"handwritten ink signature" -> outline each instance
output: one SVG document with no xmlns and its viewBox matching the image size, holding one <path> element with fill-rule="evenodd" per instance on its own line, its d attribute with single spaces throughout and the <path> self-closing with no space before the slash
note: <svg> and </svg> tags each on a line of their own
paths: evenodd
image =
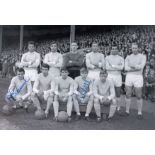
<svg viewBox="0 0 155 155">
<path fill-rule="evenodd" d="M 82 86 L 79 91 L 80 93 L 80 98 L 84 98 L 86 94 L 89 90 L 89 86 L 91 82 L 92 81 L 89 81 L 85 80 Z"/>
<path fill-rule="evenodd" d="M 15 100 L 15 98 L 21 91 L 28 82 L 29 80 L 26 81 L 26 79 L 23 84 L 16 89 L 14 90 L 8 90 L 7 96 L 8 100 L 10 98 L 14 100 Z"/>
</svg>

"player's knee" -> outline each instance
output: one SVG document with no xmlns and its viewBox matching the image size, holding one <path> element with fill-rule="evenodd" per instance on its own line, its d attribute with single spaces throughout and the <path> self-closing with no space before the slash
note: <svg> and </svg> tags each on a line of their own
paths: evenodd
<svg viewBox="0 0 155 155">
<path fill-rule="evenodd" d="M 126 92 L 126 98 L 131 98 L 131 92 L 127 91 Z"/>
<path fill-rule="evenodd" d="M 8 95 L 6 93 L 5 98 L 6 101 L 8 99 Z"/>
<path fill-rule="evenodd" d="M 92 94 L 89 99 L 89 100 L 93 102 L 94 100 L 94 96 Z"/>
<path fill-rule="evenodd" d="M 141 97 L 137 97 L 138 100 L 141 100 L 143 98 Z"/>
<path fill-rule="evenodd" d="M 76 97 L 76 94 L 73 94 L 72 97 Z"/>
<path fill-rule="evenodd" d="M 69 96 L 67 100 L 70 102 L 73 100 L 73 96 Z"/>
<path fill-rule="evenodd" d="M 6 103 L 10 103 L 10 101 L 6 93 L 5 98 Z"/>
<path fill-rule="evenodd" d="M 54 98 L 55 94 L 54 96 L 54 93 L 50 93 L 50 97 Z"/>
<path fill-rule="evenodd" d="M 138 100 L 142 99 L 142 94 L 137 94 L 136 96 Z"/>
<path fill-rule="evenodd" d="M 93 97 L 89 99 L 88 102 L 87 107 L 91 106 L 91 108 L 94 104 L 94 100 Z"/>
<path fill-rule="evenodd" d="M 54 97 L 54 101 L 58 101 L 59 98 L 58 95 L 55 95 Z"/>
<path fill-rule="evenodd" d="M 137 99 L 142 99 L 142 89 L 136 90 L 136 94 L 135 92 Z"/>
<path fill-rule="evenodd" d="M 43 99 L 44 101 L 44 96 L 42 94 L 41 96 L 37 95 L 37 98 L 42 101 Z"/>
<path fill-rule="evenodd" d="M 31 94 L 31 96 L 35 96 L 36 94 L 36 93 L 32 91 Z"/>
<path fill-rule="evenodd" d="M 31 98 L 33 99 L 37 97 L 37 94 L 33 92 L 31 94 Z"/>
<path fill-rule="evenodd" d="M 73 104 L 72 100 L 68 100 L 67 105 L 68 106 L 72 106 Z"/>
<path fill-rule="evenodd" d="M 120 97 L 121 95 L 121 87 L 116 87 L 115 91 L 116 95 L 116 97 Z"/>
<path fill-rule="evenodd" d="M 59 102 L 58 101 L 54 101 L 53 104 L 54 107 L 59 106 Z"/>
<path fill-rule="evenodd" d="M 76 105 L 78 104 L 78 100 L 75 98 L 73 98 L 73 104 Z"/>
<path fill-rule="evenodd" d="M 100 104 L 99 100 L 100 99 L 96 98 L 94 100 L 94 107 L 101 105 Z"/>
<path fill-rule="evenodd" d="M 115 98 L 111 100 L 111 105 L 116 106 L 117 104 L 117 102 Z"/>
<path fill-rule="evenodd" d="M 76 94 L 73 94 L 72 96 L 73 100 L 76 100 L 77 98 Z"/>
<path fill-rule="evenodd" d="M 94 105 L 99 104 L 99 99 L 98 98 L 94 98 Z"/>
<path fill-rule="evenodd" d="M 101 106 L 99 102 L 95 102 L 94 104 L 94 108 L 96 112 L 97 111 L 100 110 Z"/>
<path fill-rule="evenodd" d="M 72 104 L 73 102 L 74 107 L 79 107 L 79 102 L 78 101 L 76 102 L 73 101 Z"/>
<path fill-rule="evenodd" d="M 120 98 L 119 97 L 121 96 L 121 92 L 116 92 L 116 97 Z"/>
<path fill-rule="evenodd" d="M 47 102 L 48 102 L 52 103 L 53 101 L 53 96 L 49 96 L 47 100 Z"/>
<path fill-rule="evenodd" d="M 129 99 L 131 98 L 131 95 L 126 95 L 126 98 Z"/>
</svg>

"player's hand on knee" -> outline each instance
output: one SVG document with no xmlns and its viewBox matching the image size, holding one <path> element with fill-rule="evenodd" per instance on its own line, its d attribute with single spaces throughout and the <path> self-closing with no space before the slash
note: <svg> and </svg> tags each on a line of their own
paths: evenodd
<svg viewBox="0 0 155 155">
<path fill-rule="evenodd" d="M 105 102 L 110 103 L 112 101 L 108 98 L 105 98 Z"/>
<path fill-rule="evenodd" d="M 98 98 L 102 101 L 103 100 L 103 96 L 101 96 Z"/>
<path fill-rule="evenodd" d="M 100 98 L 96 98 L 94 99 L 95 101 L 96 102 L 100 101 L 102 105 L 103 101 L 103 96 L 98 97 Z"/>
<path fill-rule="evenodd" d="M 65 102 L 67 102 L 68 98 L 69 97 L 65 96 L 63 98 L 62 96 L 62 101 Z"/>
<path fill-rule="evenodd" d="M 47 110 L 45 110 L 45 117 L 48 118 L 49 111 Z"/>
<path fill-rule="evenodd" d="M 68 92 L 66 96 L 68 97 L 73 95 L 70 91 L 69 94 Z"/>
<path fill-rule="evenodd" d="M 93 95 L 91 94 L 93 93 L 89 92 L 85 94 L 87 95 L 85 96 L 88 96 Z"/>
<path fill-rule="evenodd" d="M 36 97 L 37 93 L 33 91 L 31 94 L 31 98 L 32 98 Z"/>
<path fill-rule="evenodd" d="M 80 94 L 77 90 L 76 92 L 75 90 L 74 95 L 78 95 L 79 97 Z"/>
<path fill-rule="evenodd" d="M 59 96 L 59 93 L 60 92 L 56 91 L 53 93 L 57 96 Z"/>
<path fill-rule="evenodd" d="M 99 68 L 103 67 L 102 66 L 102 62 L 99 62 L 98 65 Z"/>
<path fill-rule="evenodd" d="M 21 102 L 22 101 L 22 97 L 20 96 L 16 96 L 16 100 L 17 102 Z"/>
<path fill-rule="evenodd" d="M 69 63 L 72 64 L 72 62 L 73 61 L 69 60 Z"/>
<path fill-rule="evenodd" d="M 29 61 L 28 64 L 28 65 L 32 65 L 33 61 Z"/>
<path fill-rule="evenodd" d="M 102 101 L 101 99 L 102 103 L 106 102 L 107 98 L 106 97 L 102 97 Z"/>
<path fill-rule="evenodd" d="M 40 91 L 36 94 L 39 96 L 43 96 L 44 94 L 44 92 L 42 91 Z"/>
<path fill-rule="evenodd" d="M 111 102 L 111 100 L 109 98 L 105 97 L 104 97 L 102 101 L 105 106 L 109 106 Z"/>
<path fill-rule="evenodd" d="M 54 97 L 54 92 L 50 92 L 49 95 L 50 97 Z"/>
<path fill-rule="evenodd" d="M 74 94 L 72 95 L 73 99 L 77 99 L 77 96 L 79 95 Z"/>
</svg>

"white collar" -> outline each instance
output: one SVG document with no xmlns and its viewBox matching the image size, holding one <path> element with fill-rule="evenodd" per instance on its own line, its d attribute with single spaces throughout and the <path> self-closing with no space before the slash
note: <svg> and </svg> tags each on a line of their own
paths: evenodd
<svg viewBox="0 0 155 155">
<path fill-rule="evenodd" d="M 34 54 L 36 52 L 34 51 L 32 52 L 28 51 L 29 54 Z"/>
<path fill-rule="evenodd" d="M 52 54 L 57 54 L 57 52 L 49 52 Z"/>
</svg>

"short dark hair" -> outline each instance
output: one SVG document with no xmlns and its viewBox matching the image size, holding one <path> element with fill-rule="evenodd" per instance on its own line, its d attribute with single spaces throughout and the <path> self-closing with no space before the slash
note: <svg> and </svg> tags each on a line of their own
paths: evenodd
<svg viewBox="0 0 155 155">
<path fill-rule="evenodd" d="M 68 73 L 68 69 L 66 67 L 62 67 L 61 69 L 61 73 L 63 71 L 67 71 Z"/>
<path fill-rule="evenodd" d="M 25 73 L 25 70 L 22 68 L 17 68 L 18 73 L 19 72 L 21 72 Z"/>
<path fill-rule="evenodd" d="M 137 48 L 139 46 L 137 42 L 132 42 L 131 47 L 133 45 L 137 45 Z"/>
<path fill-rule="evenodd" d="M 107 74 L 108 74 L 106 69 L 102 69 L 100 72 L 100 75 Z"/>
<path fill-rule="evenodd" d="M 45 63 L 44 62 L 41 66 L 41 67 L 46 68 L 49 70 L 49 65 Z"/>
<path fill-rule="evenodd" d="M 117 42 L 113 42 L 111 47 L 117 47 L 118 48 L 117 44 L 115 43 Z"/>
<path fill-rule="evenodd" d="M 31 44 L 35 46 L 35 42 L 34 41 L 30 41 L 29 40 L 28 45 Z"/>
<path fill-rule="evenodd" d="M 50 44 L 50 46 L 54 44 L 56 44 L 56 45 L 58 44 L 54 41 L 53 40 Z"/>
<path fill-rule="evenodd" d="M 99 45 L 97 41 L 95 41 L 91 43 L 93 44 L 91 45 L 95 44 Z"/>
<path fill-rule="evenodd" d="M 78 43 L 74 41 L 72 42 L 71 43 L 71 44 L 75 43 L 76 44 Z"/>
<path fill-rule="evenodd" d="M 80 72 L 87 72 L 88 74 L 88 69 L 86 67 L 82 67 L 80 70 Z"/>
</svg>

